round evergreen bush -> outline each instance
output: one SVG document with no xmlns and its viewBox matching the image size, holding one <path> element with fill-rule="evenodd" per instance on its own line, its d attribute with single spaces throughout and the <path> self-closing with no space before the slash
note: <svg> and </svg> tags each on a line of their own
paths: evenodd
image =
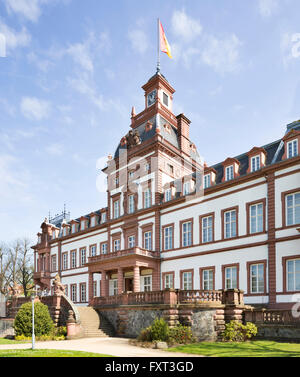
<svg viewBox="0 0 300 377">
<path fill-rule="evenodd" d="M 35 336 L 40 337 L 44 335 L 49 335 L 53 332 L 54 328 L 53 322 L 49 313 L 48 307 L 40 302 L 34 302 L 34 320 Z M 14 323 L 14 328 L 16 336 L 32 337 L 32 304 L 33 303 L 29 302 L 22 305 L 19 310 L 16 316 Z"/>
</svg>

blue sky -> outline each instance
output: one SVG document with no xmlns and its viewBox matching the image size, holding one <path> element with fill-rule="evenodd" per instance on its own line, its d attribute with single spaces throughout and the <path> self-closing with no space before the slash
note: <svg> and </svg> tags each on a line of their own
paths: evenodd
<svg viewBox="0 0 300 377">
<path fill-rule="evenodd" d="M 131 107 L 135 105 L 137 113 L 143 110 L 144 98 L 141 86 L 155 73 L 157 56 L 156 19 L 160 17 L 174 56 L 173 60 L 161 54 L 161 71 L 176 90 L 174 98 L 174 111 L 176 115 L 182 112 L 192 121 L 191 138 L 206 161 L 210 165 L 248 151 L 254 146 L 261 146 L 283 137 L 286 124 L 300 118 L 300 0 L 185 0 L 144 1 L 130 0 L 0 0 L 0 241 L 8 242 L 17 237 L 26 236 L 34 240 L 41 223 L 50 210 L 52 215 L 62 210 L 65 202 L 72 219 L 106 206 L 106 193 L 98 191 L 96 184 L 99 171 L 109 153 L 113 153 L 119 141 L 129 130 Z"/>
</svg>

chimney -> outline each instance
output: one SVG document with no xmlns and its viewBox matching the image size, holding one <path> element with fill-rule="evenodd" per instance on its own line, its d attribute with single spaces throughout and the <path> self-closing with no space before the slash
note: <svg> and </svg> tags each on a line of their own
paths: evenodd
<svg viewBox="0 0 300 377">
<path fill-rule="evenodd" d="M 180 114 L 176 117 L 177 119 L 178 137 L 180 149 L 185 153 L 189 155 L 190 155 L 190 144 L 189 129 L 191 121 L 183 114 Z"/>
</svg>

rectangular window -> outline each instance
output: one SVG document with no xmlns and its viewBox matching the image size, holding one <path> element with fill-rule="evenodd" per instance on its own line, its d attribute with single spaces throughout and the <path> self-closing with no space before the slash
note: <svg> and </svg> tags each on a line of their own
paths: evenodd
<svg viewBox="0 0 300 377">
<path fill-rule="evenodd" d="M 164 228 L 164 250 L 169 250 L 173 248 L 173 227 L 171 226 Z"/>
<path fill-rule="evenodd" d="M 224 215 L 225 238 L 227 239 L 229 238 L 236 237 L 237 235 L 236 226 L 237 228 L 236 217 L 236 210 L 232 210 L 232 211 L 225 212 Z"/>
<path fill-rule="evenodd" d="M 71 251 L 71 268 L 75 268 L 77 267 L 76 258 L 76 251 Z"/>
<path fill-rule="evenodd" d="M 250 266 L 250 275 L 251 289 L 251 293 L 264 293 L 264 284 L 265 286 L 264 277 L 264 264 L 254 264 Z"/>
<path fill-rule="evenodd" d="M 287 154 L 288 158 L 290 158 L 294 157 L 298 155 L 298 140 L 296 139 L 287 143 Z"/>
<path fill-rule="evenodd" d="M 150 208 L 151 204 L 151 189 L 149 188 L 147 189 L 146 190 L 144 194 L 144 208 Z"/>
<path fill-rule="evenodd" d="M 128 200 L 128 210 L 129 214 L 130 214 L 134 213 L 135 209 L 135 206 L 134 195 L 129 195 Z"/>
<path fill-rule="evenodd" d="M 116 279 L 112 279 L 110 280 L 109 281 L 109 295 L 112 296 L 118 295 L 118 280 Z"/>
<path fill-rule="evenodd" d="M 63 253 L 62 255 L 63 261 L 62 261 L 63 263 L 62 264 L 63 270 L 67 270 L 68 268 L 68 264 L 67 253 Z"/>
<path fill-rule="evenodd" d="M 204 243 L 213 241 L 213 216 L 210 216 L 202 218 L 202 242 Z"/>
<path fill-rule="evenodd" d="M 250 206 L 250 214 L 249 212 L 250 220 L 250 232 L 251 234 L 256 233 L 263 232 L 264 225 L 263 222 L 263 204 L 261 203 L 257 204 L 255 204 Z"/>
<path fill-rule="evenodd" d="M 96 256 L 96 245 L 92 245 L 90 248 L 90 256 L 92 257 Z"/>
<path fill-rule="evenodd" d="M 67 234 L 67 227 L 64 227 L 63 230 L 63 236 L 66 236 Z"/>
<path fill-rule="evenodd" d="M 188 195 L 190 192 L 190 182 L 185 182 L 183 186 L 183 195 Z"/>
<path fill-rule="evenodd" d="M 293 260 L 289 260 L 286 262 L 287 280 L 287 291 L 300 291 L 300 259 L 295 259 Z"/>
<path fill-rule="evenodd" d="M 211 179 L 210 174 L 206 174 L 208 175 L 204 175 L 204 189 L 210 187 L 211 185 Z"/>
<path fill-rule="evenodd" d="M 183 247 L 187 246 L 191 246 L 192 244 L 192 222 L 190 221 L 182 224 L 182 245 Z"/>
<path fill-rule="evenodd" d="M 84 230 L 85 228 L 85 220 L 83 221 L 81 221 L 81 230 Z"/>
<path fill-rule="evenodd" d="M 116 251 L 120 250 L 120 239 L 116 239 L 115 241 L 114 239 L 114 251 Z"/>
<path fill-rule="evenodd" d="M 297 193 L 286 195 L 286 224 L 288 225 L 292 225 L 299 224 L 300 222 L 300 192 L 297 192 Z"/>
<path fill-rule="evenodd" d="M 128 248 L 132 248 L 135 247 L 135 236 L 131 235 L 133 236 L 129 236 L 128 239 Z"/>
<path fill-rule="evenodd" d="M 152 232 L 150 231 L 144 233 L 144 248 L 147 250 L 152 250 Z"/>
<path fill-rule="evenodd" d="M 117 201 L 114 202 L 114 219 L 118 218 L 119 216 L 119 208 L 120 204 L 118 199 Z"/>
<path fill-rule="evenodd" d="M 104 211 L 101 216 L 101 221 L 102 223 L 106 222 L 106 214 Z"/>
<path fill-rule="evenodd" d="M 237 267 L 235 266 L 231 267 L 229 267 L 225 268 L 225 289 L 231 289 L 238 288 L 237 285 Z"/>
<path fill-rule="evenodd" d="M 233 165 L 232 165 L 228 167 L 227 166 L 225 170 L 226 174 L 225 177 L 226 181 L 232 180 L 234 177 Z"/>
<path fill-rule="evenodd" d="M 94 227 L 96 224 L 95 220 L 96 220 L 95 216 L 94 216 L 92 217 L 91 218 L 91 225 L 89 226 Z"/>
<path fill-rule="evenodd" d="M 166 191 L 165 189 L 165 200 L 166 202 L 171 200 L 171 189 L 167 189 Z"/>
<path fill-rule="evenodd" d="M 173 275 L 174 274 L 168 274 L 164 275 L 164 285 L 165 289 L 170 289 L 174 288 Z"/>
<path fill-rule="evenodd" d="M 83 266 L 86 262 L 86 249 L 84 248 L 80 250 L 80 265 Z"/>
<path fill-rule="evenodd" d="M 80 302 L 86 302 L 86 284 L 80 284 Z"/>
<path fill-rule="evenodd" d="M 143 290 L 144 292 L 151 291 L 152 289 L 152 276 L 150 275 L 148 276 L 143 276 L 142 278 L 142 282 Z"/>
<path fill-rule="evenodd" d="M 169 100 L 169 98 L 167 94 L 163 92 L 163 104 L 166 106 L 168 106 Z"/>
<path fill-rule="evenodd" d="M 203 270 L 202 279 L 202 285 L 204 290 L 213 290 L 213 279 L 214 271 L 211 269 L 206 269 L 208 270 Z"/>
<path fill-rule="evenodd" d="M 77 288 L 76 284 L 72 284 L 71 287 L 71 300 L 74 302 L 78 301 L 77 300 Z"/>
<path fill-rule="evenodd" d="M 258 155 L 259 156 L 252 157 L 251 160 L 251 172 L 254 172 L 260 169 L 260 156 Z"/>
<path fill-rule="evenodd" d="M 185 290 L 191 290 L 193 289 L 193 285 L 192 278 L 193 280 L 193 275 L 191 271 L 187 272 L 183 272 L 182 275 L 182 289 Z"/>
<path fill-rule="evenodd" d="M 101 253 L 103 254 L 107 254 L 108 247 L 107 243 L 103 243 L 102 245 L 101 243 Z"/>
<path fill-rule="evenodd" d="M 76 231 L 76 224 L 72 224 L 72 233 L 75 233 Z"/>
<path fill-rule="evenodd" d="M 167 165 L 167 172 L 172 175 L 173 175 L 174 171 L 174 167 L 172 165 L 168 164 Z"/>
<path fill-rule="evenodd" d="M 56 271 L 56 255 L 53 255 L 51 258 L 51 263 L 52 261 L 51 266 L 51 271 Z"/>
<path fill-rule="evenodd" d="M 55 239 L 56 237 L 56 232 L 54 229 L 52 232 L 52 239 Z"/>
<path fill-rule="evenodd" d="M 93 281 L 93 297 L 98 297 L 97 294 L 97 281 Z"/>
</svg>

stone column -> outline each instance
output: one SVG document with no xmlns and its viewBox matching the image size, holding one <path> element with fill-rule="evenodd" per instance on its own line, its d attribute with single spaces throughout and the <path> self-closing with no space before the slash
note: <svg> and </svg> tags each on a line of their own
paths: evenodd
<svg viewBox="0 0 300 377">
<path fill-rule="evenodd" d="M 102 270 L 101 273 L 101 291 L 100 293 L 101 297 L 107 297 L 108 293 L 107 295 L 107 284 L 106 275 L 106 271 Z"/>
<path fill-rule="evenodd" d="M 118 293 L 119 295 L 123 293 L 124 290 L 123 285 L 123 270 L 122 268 L 118 268 Z"/>
<path fill-rule="evenodd" d="M 135 292 L 140 292 L 140 270 L 139 266 L 134 266 L 134 273 L 133 290 Z"/>
<path fill-rule="evenodd" d="M 89 305 L 92 305 L 93 297 L 94 297 L 93 286 L 93 273 L 91 272 L 89 272 L 88 289 L 88 299 Z"/>
</svg>

